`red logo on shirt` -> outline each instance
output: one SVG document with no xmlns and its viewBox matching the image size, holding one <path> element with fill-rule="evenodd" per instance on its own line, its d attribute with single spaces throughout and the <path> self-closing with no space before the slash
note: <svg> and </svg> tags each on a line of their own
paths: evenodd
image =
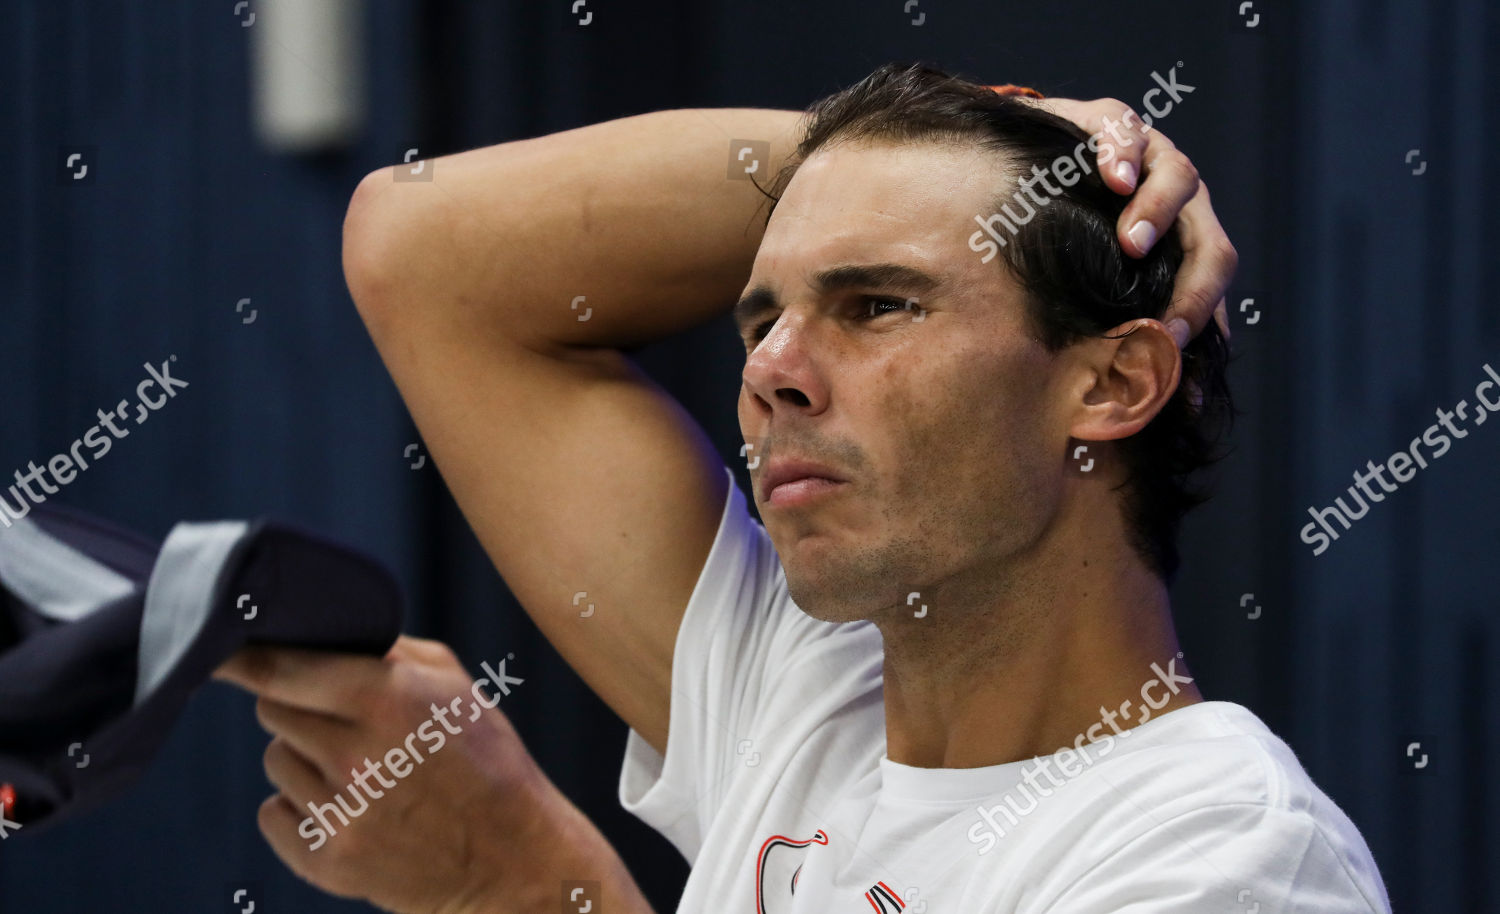
<svg viewBox="0 0 1500 914">
<path fill-rule="evenodd" d="M 894 892 L 881 880 L 871 887 L 865 894 L 866 899 L 878 914 L 893 914 L 904 909 L 904 904 Z"/>
<path fill-rule="evenodd" d="M 782 914 L 790 910 L 790 903 L 795 893 L 803 862 L 812 844 L 828 845 L 828 836 L 819 829 L 811 839 L 799 840 L 778 835 L 768 838 L 762 845 L 758 854 L 756 880 L 758 914 Z"/>
</svg>

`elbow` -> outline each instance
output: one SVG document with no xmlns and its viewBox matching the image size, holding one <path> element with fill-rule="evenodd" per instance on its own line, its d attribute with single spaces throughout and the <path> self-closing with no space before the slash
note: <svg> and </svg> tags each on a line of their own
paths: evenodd
<svg viewBox="0 0 1500 914">
<path fill-rule="evenodd" d="M 367 325 L 371 324 L 393 298 L 395 283 L 403 274 L 402 253 L 404 246 L 399 230 L 401 224 L 391 168 L 387 167 L 369 173 L 357 185 L 348 204 L 342 230 L 342 267 L 346 283 L 356 308 Z"/>
</svg>

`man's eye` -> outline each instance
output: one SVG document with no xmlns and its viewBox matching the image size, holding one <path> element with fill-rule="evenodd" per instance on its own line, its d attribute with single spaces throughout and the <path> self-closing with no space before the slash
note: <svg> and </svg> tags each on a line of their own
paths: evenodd
<svg viewBox="0 0 1500 914">
<path fill-rule="evenodd" d="M 854 311 L 856 320 L 866 321 L 903 311 L 910 310 L 921 311 L 913 304 L 908 304 L 908 300 L 876 296 L 866 296 L 859 299 Z M 776 318 L 764 322 L 748 331 L 747 343 L 758 343 L 775 324 Z"/>
<path fill-rule="evenodd" d="M 867 297 L 862 300 L 862 305 L 859 311 L 860 320 L 867 320 L 904 310 L 908 310 L 907 300 L 879 297 Z"/>
</svg>

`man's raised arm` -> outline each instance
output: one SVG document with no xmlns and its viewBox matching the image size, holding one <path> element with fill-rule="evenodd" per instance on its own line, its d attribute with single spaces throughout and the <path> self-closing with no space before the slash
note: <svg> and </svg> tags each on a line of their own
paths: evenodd
<svg viewBox="0 0 1500 914">
<path fill-rule="evenodd" d="M 644 114 L 442 157 L 425 164 L 428 175 L 409 176 L 412 164 L 376 170 L 361 182 L 351 202 L 345 230 L 345 271 L 362 313 L 376 319 L 425 320 L 389 300 L 389 290 L 419 288 L 440 299 L 422 302 L 421 310 L 464 319 L 468 333 L 494 333 L 549 352 L 568 345 L 626 348 L 683 330 L 721 313 L 742 289 L 762 234 L 764 197 L 749 178 L 765 187 L 791 150 L 799 112 L 762 109 L 681 109 Z M 736 161 L 730 144 L 738 140 L 769 143 L 770 161 L 760 161 L 760 147 Z M 756 169 L 740 181 L 729 178 L 732 160 L 736 171 Z"/>
<path fill-rule="evenodd" d="M 746 281 L 761 236 L 763 195 L 750 180 L 730 179 L 731 140 L 768 141 L 771 156 L 754 174 L 764 186 L 792 149 L 798 112 L 757 109 L 695 109 L 657 112 L 438 158 L 414 175 L 409 164 L 378 170 L 362 180 L 351 201 L 344 229 L 344 269 L 353 298 L 443 477 L 497 569 L 539 628 L 593 689 L 658 751 L 665 751 L 675 634 L 721 518 L 727 483 L 721 460 L 692 418 L 618 351 L 694 326 L 727 309 Z"/>
</svg>

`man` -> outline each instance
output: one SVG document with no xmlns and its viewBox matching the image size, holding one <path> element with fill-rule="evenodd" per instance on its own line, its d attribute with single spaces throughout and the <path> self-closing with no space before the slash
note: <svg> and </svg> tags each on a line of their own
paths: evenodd
<svg viewBox="0 0 1500 914">
<path fill-rule="evenodd" d="M 441 158 L 431 187 L 376 173 L 359 186 L 346 221 L 345 264 L 353 296 L 446 481 L 515 596 L 584 679 L 631 725 L 620 798 L 693 861 L 682 911 L 1388 911 L 1386 893 L 1358 831 L 1307 777 L 1289 750 L 1244 707 L 1202 700 L 1177 650 L 1166 589 L 1177 563 L 1173 535 L 1226 412 L 1223 336 L 1212 327 L 1183 351 L 1162 319 L 1175 312 L 1196 332 L 1226 288 L 1235 261 L 1193 168 L 1157 130 L 1144 131 L 1118 102 L 1021 101 L 918 67 L 886 67 L 808 112 L 673 110 Z M 601 881 L 603 911 L 645 910 L 616 857 L 534 768 L 497 711 L 483 716 L 436 773 L 368 809 L 400 830 L 358 822 L 315 852 L 297 837 L 298 822 L 351 778 L 362 759 L 468 684 L 443 647 L 405 638 L 386 662 L 251 651 L 222 673 L 262 695 L 269 776 L 281 792 L 262 808 L 261 829 L 292 868 L 319 885 L 400 911 L 543 910 L 566 877 Z M 698 428 L 619 351 L 707 320 L 737 294 L 736 319 L 747 352 L 738 410 L 763 528 Z M 735 138 L 769 139 L 775 207 L 759 233 L 753 183 L 724 178 L 725 147 Z M 519 810 L 520 838 L 485 817 L 503 804 Z M 597 609 L 582 621 L 570 597 L 580 590 Z M 399 862 L 421 847 L 421 869 Z"/>
</svg>

